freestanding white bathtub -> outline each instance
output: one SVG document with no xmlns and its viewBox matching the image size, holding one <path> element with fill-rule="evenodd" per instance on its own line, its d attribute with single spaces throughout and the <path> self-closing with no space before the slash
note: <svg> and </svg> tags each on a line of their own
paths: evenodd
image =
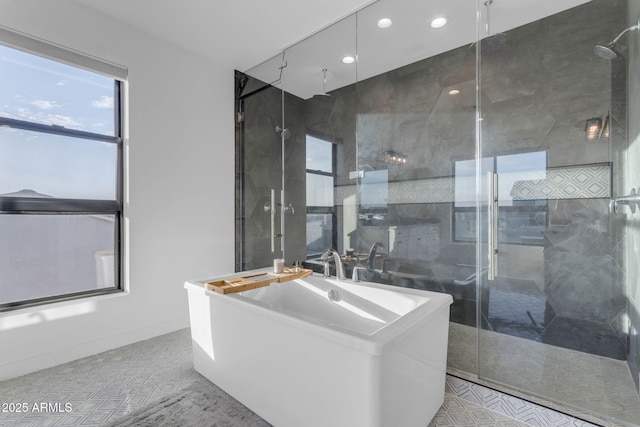
<svg viewBox="0 0 640 427">
<path fill-rule="evenodd" d="M 425 427 L 443 403 L 446 365 L 450 295 L 364 282 L 338 281 L 334 278 L 326 279 L 316 273 L 305 278 L 234 294 L 218 294 L 205 289 L 204 283 L 215 279 L 186 282 L 189 305 L 195 369 L 275 427 L 393 427 Z"/>
</svg>

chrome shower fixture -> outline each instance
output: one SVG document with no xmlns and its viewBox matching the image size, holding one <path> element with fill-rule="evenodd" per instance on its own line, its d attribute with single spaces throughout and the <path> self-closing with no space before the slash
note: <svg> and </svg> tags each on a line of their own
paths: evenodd
<svg viewBox="0 0 640 427">
<path fill-rule="evenodd" d="M 605 45 L 596 45 L 593 50 L 595 54 L 604 59 L 611 60 L 617 58 L 618 54 L 614 49 L 616 44 L 622 36 L 628 32 L 633 31 L 640 29 L 640 21 L 635 25 L 625 29 L 616 37 L 609 43 Z"/>
<path fill-rule="evenodd" d="M 493 3 L 493 0 L 487 0 L 483 3 L 486 8 L 486 35 L 480 42 L 481 51 L 486 53 L 495 51 L 502 47 L 506 43 L 507 39 L 507 34 L 500 32 L 491 35 L 490 20 L 490 7 Z"/>
<path fill-rule="evenodd" d="M 327 82 L 327 73 L 328 69 L 326 68 L 322 68 L 323 76 L 323 78 L 322 83 L 323 81 L 322 93 L 315 93 L 312 98 L 319 102 L 331 103 L 332 101 L 332 95 L 328 93 L 327 92 L 326 84 Z"/>
<path fill-rule="evenodd" d="M 285 140 L 289 138 L 291 134 L 290 130 L 287 128 L 281 128 L 280 126 L 276 126 L 275 130 L 276 132 L 281 134 L 281 135 Z"/>
<path fill-rule="evenodd" d="M 323 68 L 322 70 L 323 74 L 323 93 L 320 95 L 325 96 L 332 96 L 326 92 L 326 85 L 327 77 L 326 79 L 327 68 Z"/>
</svg>

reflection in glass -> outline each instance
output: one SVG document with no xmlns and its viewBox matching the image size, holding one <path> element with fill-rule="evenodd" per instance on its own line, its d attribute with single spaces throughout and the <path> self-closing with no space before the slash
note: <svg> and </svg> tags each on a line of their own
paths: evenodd
<svg viewBox="0 0 640 427">
<path fill-rule="evenodd" d="M 306 169 L 308 170 L 328 172 L 331 173 L 333 169 L 332 164 L 332 145 L 331 143 L 317 138 L 307 134 L 306 144 L 307 142 L 307 148 Z"/>
<path fill-rule="evenodd" d="M 332 247 L 333 219 L 333 214 L 307 214 L 306 237 L 307 256 L 314 255 L 318 255 L 328 248 Z"/>
<path fill-rule="evenodd" d="M 532 152 L 500 156 L 482 159 L 482 172 L 497 171 L 499 208 L 499 242 L 526 245 L 544 245 L 544 233 L 548 222 L 546 185 L 547 165 L 547 151 Z M 475 242 L 477 229 L 476 225 L 475 192 L 475 160 L 455 161 L 455 179 L 454 232 L 454 242 Z M 487 203 L 487 186 L 480 186 L 480 204 Z M 486 211 L 481 212 L 481 223 L 486 221 Z"/>
<path fill-rule="evenodd" d="M 307 206 L 316 206 L 333 207 L 333 177 L 308 173 L 306 181 L 307 201 Z"/>
</svg>

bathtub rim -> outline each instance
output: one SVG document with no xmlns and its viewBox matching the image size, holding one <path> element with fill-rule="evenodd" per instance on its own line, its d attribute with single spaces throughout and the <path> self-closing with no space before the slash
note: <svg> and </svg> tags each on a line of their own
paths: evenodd
<svg viewBox="0 0 640 427">
<path fill-rule="evenodd" d="M 412 333 L 437 313 L 444 308 L 448 308 L 453 302 L 451 295 L 416 289 L 399 287 L 372 282 L 353 282 L 346 280 L 341 282 L 358 286 L 367 286 L 389 291 L 429 298 L 427 302 L 418 306 L 406 314 L 371 334 L 364 334 L 336 325 L 292 312 L 287 312 L 271 309 L 242 295 L 216 293 L 205 288 L 205 282 L 237 276 L 238 272 L 233 274 L 198 280 L 192 280 L 185 282 L 184 287 L 188 292 L 195 292 L 211 299 L 211 303 L 229 304 L 242 309 L 246 309 L 283 324 L 295 327 L 323 337 L 350 347 L 356 348 L 373 355 L 380 355 L 384 353 L 387 347 L 392 346 L 394 342 Z M 268 286 L 290 286 L 294 283 L 275 283 Z M 265 272 L 264 268 L 243 273 Z M 312 277 L 323 278 L 319 273 L 313 273 Z M 331 276 L 330 280 L 336 279 Z"/>
</svg>

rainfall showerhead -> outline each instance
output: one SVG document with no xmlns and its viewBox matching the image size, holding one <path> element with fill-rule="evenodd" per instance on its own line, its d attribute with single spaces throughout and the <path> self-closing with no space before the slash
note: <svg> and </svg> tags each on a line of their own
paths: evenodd
<svg viewBox="0 0 640 427">
<path fill-rule="evenodd" d="M 506 44 L 508 36 L 504 33 L 500 32 L 483 38 L 480 42 L 481 51 L 484 53 L 488 53 L 496 51 Z"/>
<path fill-rule="evenodd" d="M 605 45 L 598 45 L 594 46 L 593 50 L 596 55 L 604 59 L 608 60 L 612 60 L 618 57 L 618 53 L 614 49 L 615 46 L 619 39 L 625 34 L 630 31 L 634 31 L 640 29 L 640 21 L 637 24 L 628 28 L 624 30 L 616 37 L 609 43 Z"/>
<path fill-rule="evenodd" d="M 323 91 L 321 94 L 317 94 L 313 96 L 315 97 L 319 96 L 324 97 L 331 97 L 331 96 L 326 90 L 326 85 L 327 79 L 326 75 L 328 70 L 326 69 L 328 68 L 324 68 L 322 69 L 323 75 Z"/>
<path fill-rule="evenodd" d="M 485 28 L 486 36 L 480 40 L 480 48 L 482 53 L 488 53 L 493 52 L 498 50 L 506 44 L 508 37 L 507 33 L 499 32 L 491 35 L 490 16 L 490 7 L 493 3 L 493 0 L 487 0 L 483 3 L 486 8 L 486 19 Z M 477 42 L 473 42 L 469 47 L 474 47 Z"/>
<path fill-rule="evenodd" d="M 598 45 L 594 46 L 593 50 L 596 55 L 602 58 L 608 60 L 612 60 L 614 59 L 618 56 L 617 53 L 613 50 L 614 44 L 612 43 L 605 45 Z"/>
</svg>

